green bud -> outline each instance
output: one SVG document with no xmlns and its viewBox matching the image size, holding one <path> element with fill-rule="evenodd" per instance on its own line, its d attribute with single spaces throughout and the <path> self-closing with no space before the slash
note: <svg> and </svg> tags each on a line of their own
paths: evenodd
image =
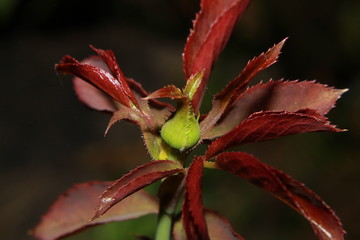
<svg viewBox="0 0 360 240">
<path fill-rule="evenodd" d="M 190 103 L 184 103 L 178 110 L 173 117 L 166 122 L 162 127 L 161 132 L 161 136 L 164 141 L 172 147 L 180 150 L 181 152 L 185 149 L 190 148 L 196 144 L 200 138 L 200 129 L 198 121 L 195 117 L 193 112 L 190 106 Z"/>
</svg>

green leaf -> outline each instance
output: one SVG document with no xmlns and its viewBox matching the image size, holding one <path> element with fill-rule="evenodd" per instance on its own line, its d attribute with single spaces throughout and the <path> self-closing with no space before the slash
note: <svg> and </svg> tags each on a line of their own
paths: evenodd
<svg viewBox="0 0 360 240">
<path fill-rule="evenodd" d="M 185 95 L 191 100 L 192 100 L 194 95 L 198 89 L 203 79 L 204 74 L 204 70 L 201 71 L 193 75 L 188 79 L 185 87 L 183 93 Z"/>
</svg>

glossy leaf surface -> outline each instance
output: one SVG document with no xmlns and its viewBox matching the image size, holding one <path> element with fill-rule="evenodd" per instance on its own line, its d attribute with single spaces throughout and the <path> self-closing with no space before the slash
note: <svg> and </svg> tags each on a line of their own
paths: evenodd
<svg viewBox="0 0 360 240">
<path fill-rule="evenodd" d="M 169 85 L 157 90 L 154 92 L 150 94 L 145 98 L 143 99 L 149 100 L 147 99 L 164 98 L 169 98 L 173 99 L 184 98 L 184 97 L 181 90 L 175 86 L 173 85 Z"/>
<path fill-rule="evenodd" d="M 114 183 L 100 196 L 98 205 L 96 208 L 96 212 L 93 219 L 97 219 L 106 212 L 112 207 L 119 202 L 128 196 L 141 189 L 165 177 L 169 176 L 178 172 L 182 171 L 182 166 L 177 163 L 173 161 L 165 160 L 155 161 L 140 166 L 136 168 L 129 173 L 125 175 L 119 179 Z"/>
<path fill-rule="evenodd" d="M 228 109 L 236 103 L 235 100 L 249 83 L 256 75 L 259 72 L 265 69 L 275 63 L 286 40 L 285 38 L 281 42 L 270 49 L 265 53 L 263 53 L 259 56 L 248 62 L 245 68 L 239 76 L 232 81 L 220 92 L 216 95 L 213 101 L 213 105 L 211 110 L 207 116 L 201 124 L 201 130 L 204 134 L 203 138 L 207 138 L 208 131 L 215 125 L 222 115 L 226 109 Z"/>
<path fill-rule="evenodd" d="M 143 87 L 141 84 L 133 79 L 129 78 L 127 78 L 128 83 L 131 89 L 135 95 L 135 96 L 139 97 L 137 99 L 139 103 L 141 111 L 142 110 L 145 108 L 140 106 L 143 104 L 145 103 L 143 102 L 147 102 L 152 113 L 153 112 L 167 110 L 174 110 L 174 108 L 172 105 L 165 103 L 159 101 L 155 99 L 152 99 L 148 101 L 143 101 L 143 99 L 147 97 L 149 94 Z"/>
<path fill-rule="evenodd" d="M 138 108 L 138 104 L 137 101 L 128 84 L 128 82 L 125 76 L 119 66 L 116 59 L 115 55 L 112 50 L 106 50 L 98 49 L 90 45 L 90 46 L 103 60 L 107 65 L 111 71 L 111 72 L 116 78 L 120 85 L 121 90 L 128 98 L 131 102 L 133 104 L 137 106 Z"/>
<path fill-rule="evenodd" d="M 205 210 L 205 218 L 209 233 L 209 236 L 211 240 L 245 240 L 240 235 L 235 232 L 230 224 L 227 219 L 222 216 L 218 213 L 214 211 L 210 210 Z M 186 237 L 185 231 L 182 224 L 182 221 L 179 221 L 174 224 L 173 236 L 174 240 L 189 240 Z"/>
<path fill-rule="evenodd" d="M 38 239 L 43 240 L 55 240 L 95 225 L 116 221 L 122 221 L 136 218 L 151 213 L 157 213 L 158 209 L 158 204 L 155 198 L 144 191 L 139 191 L 129 197 L 114 207 L 101 217 L 94 221 L 90 222 L 89 221 L 94 214 L 96 205 L 97 205 L 99 196 L 107 187 L 111 185 L 111 182 L 89 182 L 87 183 L 77 184 L 58 198 L 56 202 L 52 205 L 47 213 L 43 216 L 41 221 L 32 232 L 32 235 Z"/>
<path fill-rule="evenodd" d="M 327 114 L 335 105 L 335 103 L 346 90 L 340 89 L 335 89 L 331 87 L 311 81 L 281 81 L 270 81 L 266 83 L 260 83 L 248 89 L 235 100 L 234 99 L 232 108 L 228 110 L 217 125 L 207 133 L 207 138 L 214 138 L 223 135 L 231 130 L 252 113 L 260 111 L 296 111 L 307 108 L 315 110 L 320 114 L 323 115 Z"/>
<path fill-rule="evenodd" d="M 204 70 L 204 79 L 196 92 L 192 101 L 195 113 L 198 111 L 205 91 L 212 66 L 225 46 L 229 38 L 237 20 L 242 15 L 248 4 L 249 0 L 201 0 L 201 9 L 195 18 L 193 29 L 189 36 L 185 47 L 183 56 L 185 76 L 187 80 L 192 75 Z"/>
<path fill-rule="evenodd" d="M 229 152 L 219 155 L 216 159 L 216 166 L 219 168 L 236 175 L 269 192 L 295 209 L 308 220 L 319 239 L 324 240 L 343 240 L 345 231 L 343 229 L 340 221 L 333 211 L 314 193 L 299 182 L 287 175 L 261 162 L 250 154 L 239 152 Z"/>
<path fill-rule="evenodd" d="M 78 77 L 74 77 L 73 82 L 75 91 L 80 101 L 89 107 L 96 110 L 114 112 L 118 110 L 122 107 L 111 97 L 101 90 L 89 83 L 85 81 Z M 143 88 L 141 84 L 130 78 L 126 78 L 126 80 L 137 101 L 139 105 L 140 110 L 147 114 L 152 116 L 155 120 L 161 122 L 164 118 L 168 111 L 174 109 L 171 105 L 155 100 L 145 101 L 140 98 L 145 98 L 149 95 L 147 91 Z M 110 69 L 103 59 L 98 56 L 92 56 L 85 59 L 80 63 L 90 65 L 98 67 L 109 73 L 111 73 Z"/>
<path fill-rule="evenodd" d="M 70 74 L 80 78 L 90 83 L 99 88 L 116 100 L 120 103 L 130 108 L 130 99 L 124 89 L 123 85 L 110 73 L 96 66 L 81 63 L 71 57 L 67 56 L 63 58 L 62 63 L 56 65 L 56 70 L 61 72 Z"/>
<path fill-rule="evenodd" d="M 93 109 L 101 111 L 106 111 L 113 112 L 117 110 L 117 107 L 114 99 L 101 90 L 89 83 L 84 81 L 78 77 L 74 77 L 73 82 L 74 89 L 80 101 L 87 106 Z M 96 56 L 92 56 L 82 61 L 81 63 L 96 66 L 110 73 L 110 70 L 100 57 Z"/>
<path fill-rule="evenodd" d="M 312 132 L 320 131 L 339 132 L 341 130 L 330 124 L 328 121 L 324 120 L 324 117 L 311 110 L 302 110 L 295 112 L 275 111 L 261 112 L 255 113 L 241 123 L 235 128 L 227 134 L 214 140 L 207 150 L 206 155 L 208 159 L 223 151 L 232 147 L 254 142 L 258 142 L 272 139 L 288 135 Z"/>
<path fill-rule="evenodd" d="M 197 240 L 209 240 L 208 231 L 204 215 L 204 209 L 202 201 L 201 179 L 203 174 L 203 157 L 195 157 L 189 169 L 186 177 L 186 181 L 184 199 L 182 211 L 183 221 L 183 225 L 188 239 Z"/>
</svg>

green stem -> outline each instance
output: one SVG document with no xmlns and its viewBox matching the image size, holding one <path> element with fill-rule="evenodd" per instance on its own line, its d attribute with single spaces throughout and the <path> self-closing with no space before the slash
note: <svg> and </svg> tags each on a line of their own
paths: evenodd
<svg viewBox="0 0 360 240">
<path fill-rule="evenodd" d="M 161 185 L 159 191 L 158 195 L 160 200 L 160 208 L 159 212 L 158 223 L 155 238 L 155 240 L 170 240 L 173 226 L 174 215 L 176 214 L 176 210 L 179 202 L 180 197 L 181 197 L 184 190 L 184 181 L 185 179 L 183 174 L 178 174 L 167 178 Z"/>
<path fill-rule="evenodd" d="M 168 215 L 166 212 L 162 211 L 163 212 L 159 214 L 158 224 L 156 232 L 155 240 L 170 240 L 171 236 L 172 224 L 172 216 Z"/>
</svg>

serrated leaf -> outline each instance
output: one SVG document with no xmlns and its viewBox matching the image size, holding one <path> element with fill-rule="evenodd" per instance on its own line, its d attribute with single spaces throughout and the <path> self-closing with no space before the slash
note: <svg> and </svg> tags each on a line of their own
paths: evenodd
<svg viewBox="0 0 360 240">
<path fill-rule="evenodd" d="M 93 220 L 98 218 L 108 211 L 112 207 L 116 204 L 121 201 L 128 196 L 141 189 L 161 179 L 176 173 L 182 171 L 182 166 L 174 161 L 166 160 L 160 160 L 158 161 L 154 161 L 140 166 L 136 168 L 129 173 L 125 175 L 119 179 L 114 183 L 100 196 L 98 205 L 96 208 L 96 212 L 94 215 Z"/>
<path fill-rule="evenodd" d="M 204 137 L 209 139 L 217 137 L 227 133 L 252 113 L 259 111 L 296 111 L 307 108 L 312 109 L 323 115 L 327 114 L 335 105 L 335 103 L 346 90 L 347 89 L 335 89 L 326 85 L 320 84 L 313 81 L 281 81 L 270 81 L 266 83 L 260 83 L 246 90 L 243 94 L 239 95 L 237 99 L 233 101 L 233 105 L 224 115 L 215 127 L 206 133 Z"/>
<path fill-rule="evenodd" d="M 191 75 L 189 79 L 187 80 L 186 85 L 183 91 L 184 91 L 184 95 L 186 95 L 190 101 L 191 100 L 192 100 L 194 95 L 198 89 L 201 84 L 201 83 L 203 80 L 204 70 L 192 75 Z"/>
<path fill-rule="evenodd" d="M 63 58 L 61 63 L 55 66 L 56 70 L 61 71 L 59 72 L 70 74 L 88 82 L 99 88 L 120 103 L 128 107 L 132 106 L 131 105 L 129 95 L 125 91 L 123 85 L 110 73 L 106 71 L 99 67 L 88 64 L 81 63 L 73 58 L 67 56 Z"/>
<path fill-rule="evenodd" d="M 144 90 L 141 84 L 132 79 L 128 78 L 127 80 L 139 104 L 139 108 L 142 114 L 144 114 L 143 118 L 143 122 L 147 121 L 146 126 L 147 127 L 141 126 L 143 132 L 148 131 L 152 131 L 151 135 L 157 133 L 159 128 L 160 128 L 171 113 L 175 108 L 171 105 L 160 101 L 156 99 L 144 100 L 149 94 L 146 90 Z"/>
<path fill-rule="evenodd" d="M 233 80 L 220 92 L 214 97 L 212 108 L 205 119 L 201 123 L 201 131 L 205 137 L 202 138 L 207 138 L 207 134 L 210 129 L 215 125 L 222 115 L 226 109 L 228 109 L 236 103 L 236 99 L 248 84 L 256 75 L 259 72 L 270 66 L 276 62 L 282 48 L 286 40 L 286 38 L 279 43 L 273 47 L 269 49 L 266 53 L 263 53 L 257 57 L 250 61 L 248 63 L 240 75 Z"/>
<path fill-rule="evenodd" d="M 154 99 L 159 98 L 167 98 L 176 99 L 183 98 L 185 97 L 180 89 L 173 85 L 169 85 L 159 89 L 145 97 L 144 100 Z"/>
<path fill-rule="evenodd" d="M 323 116 L 311 110 L 300 110 L 296 112 L 275 111 L 259 112 L 253 114 L 242 122 L 231 131 L 223 136 L 218 138 L 212 142 L 206 153 L 207 160 L 221 152 L 232 147 L 254 142 L 258 142 L 272 139 L 288 135 L 304 133 L 320 131 L 338 132 L 342 131 L 323 119 Z"/>
<path fill-rule="evenodd" d="M 324 240 L 343 240 L 345 232 L 339 219 L 331 208 L 322 201 L 321 198 L 302 184 L 289 176 L 261 162 L 250 154 L 239 152 L 227 152 L 216 157 L 216 166 L 219 168 L 236 175 L 269 192 L 296 210 L 308 220 L 319 239 Z"/>
<path fill-rule="evenodd" d="M 120 84 L 121 89 L 126 96 L 127 94 L 127 96 L 131 102 L 133 104 L 138 107 L 138 105 L 137 101 L 128 84 L 128 82 L 125 76 L 119 66 L 116 59 L 115 55 L 112 50 L 106 50 L 98 49 L 91 45 L 90 44 L 90 48 L 96 52 L 104 61 L 107 65 L 111 71 L 111 73 L 115 76 L 117 80 Z"/>
<path fill-rule="evenodd" d="M 245 240 L 241 236 L 234 231 L 231 225 L 227 219 L 218 213 L 214 211 L 207 209 L 205 211 L 205 218 L 207 226 L 208 226 L 209 236 L 211 240 Z M 174 240 L 189 240 L 186 237 L 185 231 L 183 227 L 182 222 L 180 219 L 179 221 L 175 222 L 173 232 L 173 236 Z"/>
<path fill-rule="evenodd" d="M 204 215 L 204 209 L 202 201 L 201 181 L 203 172 L 203 161 L 204 161 L 202 157 L 195 157 L 192 163 L 189 168 L 186 178 L 184 200 L 182 209 L 183 225 L 186 232 L 187 238 L 193 240 L 209 240 L 208 231 Z"/>
<path fill-rule="evenodd" d="M 89 83 L 77 77 L 74 77 L 73 82 L 75 91 L 80 101 L 89 107 L 96 110 L 103 111 L 115 112 L 121 108 L 114 99 L 101 90 Z M 163 123 L 165 116 L 169 115 L 169 110 L 174 110 L 173 106 L 169 104 L 163 103 L 155 99 L 147 101 L 142 100 L 141 98 L 146 98 L 149 94 L 142 86 L 141 84 L 130 78 L 126 78 L 126 81 L 138 102 L 140 110 L 144 113 L 148 115 L 152 115 L 153 119 L 157 122 Z M 81 61 L 82 64 L 87 64 L 98 67 L 109 73 L 112 73 L 108 66 L 103 59 L 98 56 L 92 56 Z M 65 60 L 68 58 L 72 59 L 71 57 L 65 56 L 63 61 L 70 62 Z M 158 125 L 161 126 L 162 124 Z"/>
<path fill-rule="evenodd" d="M 158 203 L 154 197 L 142 190 L 137 192 L 115 206 L 101 217 L 94 221 L 90 222 L 89 221 L 94 214 L 96 204 L 98 203 L 98 197 L 107 187 L 111 185 L 111 182 L 86 182 L 88 183 L 77 184 L 72 188 L 60 196 L 50 208 L 48 212 L 43 216 L 41 221 L 32 232 L 32 235 L 39 240 L 52 240 L 59 239 L 85 229 L 89 227 L 115 221 L 122 221 L 132 219 L 152 213 L 157 213 L 158 209 Z"/>
<path fill-rule="evenodd" d="M 129 108 L 121 106 L 117 111 L 113 113 L 113 115 L 110 120 L 106 129 L 105 134 L 106 135 L 110 128 L 117 122 L 121 120 L 126 119 L 136 124 L 142 128 L 143 129 L 147 128 L 146 127 L 146 121 L 144 120 L 144 116 L 138 111 L 131 108 Z"/>
<path fill-rule="evenodd" d="M 77 96 L 82 103 L 91 108 L 100 111 L 106 111 L 113 112 L 117 110 L 116 104 L 113 98 L 108 95 L 101 90 L 91 84 L 84 81 L 77 77 L 74 77 L 73 82 L 73 86 Z M 106 71 L 110 72 L 110 70 L 100 57 L 96 56 L 92 56 L 82 61 L 81 63 L 88 64 L 100 67 Z"/>
<path fill-rule="evenodd" d="M 203 70 L 204 68 L 204 80 L 203 80 L 194 96 L 192 103 L 195 113 L 197 113 L 203 97 L 212 66 L 225 46 L 237 20 L 243 13 L 248 4 L 249 0 L 201 0 L 201 9 L 195 19 L 193 28 L 187 40 L 183 54 L 184 70 L 186 79 L 189 79 L 190 76 Z"/>
<path fill-rule="evenodd" d="M 138 101 L 142 100 L 142 98 L 146 98 L 149 94 L 142 86 L 140 83 L 130 78 L 127 78 L 127 81 L 130 87 L 136 96 L 138 95 Z M 151 112 L 163 111 L 166 110 L 166 111 L 170 110 L 172 111 L 176 109 L 171 105 L 166 103 L 164 103 L 155 99 L 152 99 L 148 101 L 141 101 L 143 102 L 147 102 L 150 108 Z M 143 112 L 143 108 L 141 108 L 141 102 L 140 104 L 140 108 Z"/>
</svg>

